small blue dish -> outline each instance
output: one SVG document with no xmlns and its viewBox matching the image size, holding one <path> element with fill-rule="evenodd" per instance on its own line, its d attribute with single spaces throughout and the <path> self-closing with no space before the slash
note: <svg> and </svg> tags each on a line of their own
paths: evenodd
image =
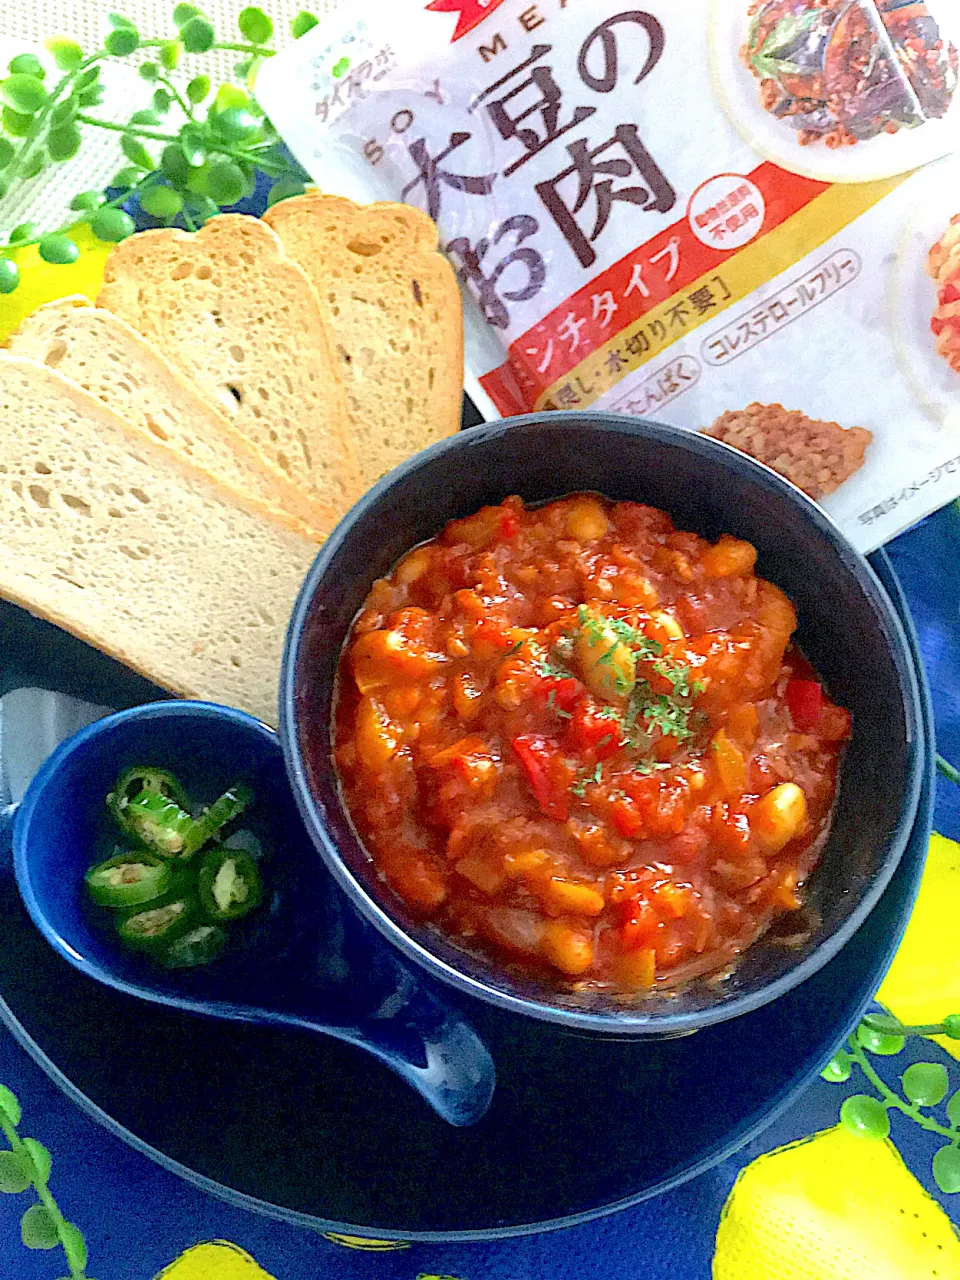
<svg viewBox="0 0 960 1280">
<path fill-rule="evenodd" d="M 35 924 L 53 947 L 81 972 L 119 991 L 178 1009 L 218 1018 L 319 1031 L 365 1049 L 409 1082 L 442 1117 L 454 1126 L 474 1123 L 486 1112 L 493 1094 L 494 1074 L 491 1058 L 471 1028 L 444 1008 L 350 908 L 314 855 L 291 798 L 276 733 L 248 715 L 211 704 L 169 701 L 146 705 L 98 720 L 63 743 L 39 770 L 15 816 L 12 836 L 15 875 L 25 904 Z M 135 764 L 172 768 L 190 796 L 205 804 L 239 781 L 252 787 L 256 800 L 241 822 L 261 844 L 264 902 L 254 914 L 231 925 L 229 948 L 217 962 L 201 968 L 167 971 L 123 947 L 113 932 L 108 912 L 89 903 L 82 878 L 89 866 L 123 844 L 104 799 L 121 772 Z"/>
<path fill-rule="evenodd" d="M 307 829 L 326 865 L 359 911 L 423 971 L 498 1008 L 598 1035 L 655 1036 L 686 1034 L 759 1008 L 807 980 L 840 951 L 876 905 L 897 867 L 915 822 L 922 782 L 921 701 L 913 658 L 898 615 L 873 571 L 819 507 L 774 472 L 734 449 L 694 432 L 608 413 L 535 414 L 476 428 L 439 443 L 390 473 L 353 508 L 325 543 L 302 588 L 290 625 L 280 682 L 281 738 L 293 789 Z M 808 917 L 815 922 L 807 941 L 794 947 L 778 941 L 775 928 L 747 951 L 725 981 L 703 980 L 626 1005 L 603 995 L 564 990 L 509 973 L 418 920 L 378 875 L 343 806 L 332 759 L 330 735 L 338 660 L 344 640 L 373 583 L 414 546 L 437 535 L 446 524 L 515 493 L 532 505 L 579 491 L 596 491 L 612 499 L 638 501 L 667 511 L 678 527 L 714 539 L 728 532 L 757 546 L 759 572 L 782 588 L 799 609 L 798 642 L 824 678 L 832 697 L 853 712 L 854 735 L 845 752 L 833 828 L 807 892 Z"/>
</svg>

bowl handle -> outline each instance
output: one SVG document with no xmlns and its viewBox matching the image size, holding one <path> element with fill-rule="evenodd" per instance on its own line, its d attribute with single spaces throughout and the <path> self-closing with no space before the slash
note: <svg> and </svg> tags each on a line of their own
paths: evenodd
<svg viewBox="0 0 960 1280">
<path fill-rule="evenodd" d="M 491 1104 L 496 1082 L 494 1063 L 483 1041 L 469 1023 L 425 989 L 423 982 L 395 961 L 397 984 L 373 1012 L 357 1019 L 352 1027 L 329 1028 L 335 1034 L 371 1053 L 410 1084 L 445 1121 L 459 1127 L 471 1125 L 482 1119 Z"/>
</svg>

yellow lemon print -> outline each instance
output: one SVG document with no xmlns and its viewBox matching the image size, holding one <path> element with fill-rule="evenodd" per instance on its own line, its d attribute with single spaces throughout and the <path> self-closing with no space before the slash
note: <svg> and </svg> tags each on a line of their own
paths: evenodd
<svg viewBox="0 0 960 1280">
<path fill-rule="evenodd" d="M 323 1233 L 324 1238 L 331 1242 L 351 1249 L 372 1252 L 384 1252 L 411 1248 L 409 1242 L 372 1239 L 332 1232 Z"/>
<path fill-rule="evenodd" d="M 80 249 L 80 256 L 75 263 L 68 265 L 47 264 L 40 258 L 35 245 L 8 254 L 17 263 L 21 274 L 19 286 L 12 294 L 0 295 L 0 342 L 5 341 L 27 315 L 43 304 L 73 294 L 81 294 L 94 301 L 101 288 L 105 260 L 112 246 L 97 239 L 85 223 L 73 227 L 69 233 Z"/>
<path fill-rule="evenodd" d="M 273 1280 L 244 1249 L 225 1241 L 215 1241 L 196 1245 L 189 1249 L 160 1273 L 154 1280 Z"/>
<path fill-rule="evenodd" d="M 947 1014 L 960 1011 L 960 931 L 956 928 L 960 915 L 960 845 L 934 833 L 917 901 L 902 942 L 876 998 L 905 1024 L 920 1025 L 940 1022 Z M 939 1037 L 936 1042 L 956 1058 L 960 1058 L 960 1041 Z"/>
<path fill-rule="evenodd" d="M 860 1138 L 839 1126 L 759 1158 L 741 1171 L 723 1211 L 716 1241 L 712 1280 L 957 1280 L 960 1275 L 960 1241 L 944 1211 L 911 1174 L 891 1142 Z"/>
</svg>

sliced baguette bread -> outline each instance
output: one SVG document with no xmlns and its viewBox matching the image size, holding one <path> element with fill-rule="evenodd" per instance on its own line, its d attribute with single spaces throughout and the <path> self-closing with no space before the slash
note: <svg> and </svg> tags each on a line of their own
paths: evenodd
<svg viewBox="0 0 960 1280">
<path fill-rule="evenodd" d="M 116 313 L 183 370 L 210 402 L 228 414 L 236 430 L 306 493 L 342 513 L 358 496 L 360 486 L 345 405 L 316 293 L 303 271 L 287 256 L 277 235 L 259 219 L 240 215 L 223 215 L 212 218 L 197 234 L 167 229 L 145 231 L 118 244 L 108 257 L 98 305 Z"/>
<path fill-rule="evenodd" d="M 234 705 L 276 724 L 278 676 L 287 621 L 301 583 L 315 555 L 316 543 L 258 512 L 146 434 L 133 429 L 76 384 L 38 363 L 0 353 L 0 547 L 0 594 L 73 633 L 176 693 Z"/>
<path fill-rule="evenodd" d="M 257 452 L 185 376 L 121 318 L 79 296 L 44 305 L 25 319 L 7 341 L 10 354 L 34 359 L 76 382 L 132 425 L 143 429 L 219 481 L 273 508 L 297 516 L 308 530 L 324 538 L 336 522 L 337 512 L 312 498 Z"/>
<path fill-rule="evenodd" d="M 263 219 L 279 234 L 287 253 L 306 271 L 316 289 L 347 398 L 350 423 L 365 486 L 418 451 L 460 429 L 463 386 L 463 304 L 453 269 L 438 251 L 438 229 L 427 215 L 407 205 L 384 203 L 361 206 L 341 197 L 310 192 L 275 204 Z"/>
</svg>

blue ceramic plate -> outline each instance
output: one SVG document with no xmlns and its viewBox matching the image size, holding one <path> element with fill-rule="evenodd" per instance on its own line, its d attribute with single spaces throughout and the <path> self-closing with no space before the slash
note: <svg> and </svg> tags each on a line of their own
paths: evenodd
<svg viewBox="0 0 960 1280">
<path fill-rule="evenodd" d="M 498 1090 L 488 1118 L 472 1129 L 454 1130 L 438 1119 L 383 1068 L 349 1046 L 305 1034 L 220 1023 L 148 1005 L 102 987 L 61 960 L 34 929 L 10 878 L 0 880 L 0 1015 L 23 1046 L 79 1105 L 138 1149 L 196 1184 L 240 1206 L 322 1229 L 406 1239 L 500 1237 L 571 1224 L 635 1203 L 692 1177 L 749 1141 L 795 1099 L 843 1039 L 877 988 L 909 916 L 929 840 L 934 766 L 929 758 L 918 820 L 907 851 L 880 902 L 841 953 L 803 985 L 761 1010 L 685 1038 L 655 1043 L 592 1040 L 474 1003 L 470 1014 L 497 1059 Z M 95 651 L 9 606 L 0 606 L 0 691 L 33 683 L 117 707 L 153 699 L 158 691 Z M 903 614 L 902 597 L 885 555 L 872 563 Z M 932 742 L 929 700 L 924 684 L 925 740 Z"/>
</svg>

